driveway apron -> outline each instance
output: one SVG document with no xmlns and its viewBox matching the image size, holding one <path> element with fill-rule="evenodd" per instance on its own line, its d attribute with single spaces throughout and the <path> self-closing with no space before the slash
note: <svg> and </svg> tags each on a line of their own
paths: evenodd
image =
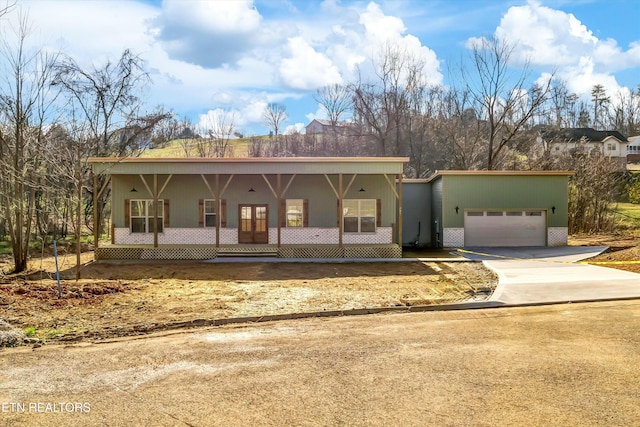
<svg viewBox="0 0 640 427">
<path fill-rule="evenodd" d="M 564 247 L 560 248 L 476 248 L 470 254 L 462 253 L 467 257 L 482 260 L 484 264 L 498 275 L 499 283 L 489 301 L 511 305 L 535 303 L 569 302 L 632 298 L 640 298 L 640 274 L 599 266 L 574 263 L 577 261 L 594 256 L 602 252 L 607 247 Z"/>
</svg>

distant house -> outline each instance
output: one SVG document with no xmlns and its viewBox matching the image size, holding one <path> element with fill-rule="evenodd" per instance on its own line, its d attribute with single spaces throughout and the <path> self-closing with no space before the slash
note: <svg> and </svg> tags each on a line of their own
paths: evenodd
<svg viewBox="0 0 640 427">
<path fill-rule="evenodd" d="M 640 136 L 634 136 L 627 138 L 629 142 L 627 146 L 627 163 L 640 163 Z"/>
<path fill-rule="evenodd" d="M 334 127 L 330 120 L 314 119 L 306 127 L 305 131 L 307 135 L 317 135 L 330 134 L 335 133 L 339 135 L 343 135 L 356 134 L 355 129 L 356 129 L 355 124 L 343 121 L 337 122 Z"/>
<path fill-rule="evenodd" d="M 617 164 L 621 170 L 626 169 L 627 157 L 627 149 L 628 139 L 618 131 L 600 131 L 589 128 L 567 128 L 558 130 L 547 131 L 542 134 L 542 137 L 549 145 L 552 155 L 571 154 L 578 152 L 588 153 L 595 150 L 616 161 Z"/>
</svg>

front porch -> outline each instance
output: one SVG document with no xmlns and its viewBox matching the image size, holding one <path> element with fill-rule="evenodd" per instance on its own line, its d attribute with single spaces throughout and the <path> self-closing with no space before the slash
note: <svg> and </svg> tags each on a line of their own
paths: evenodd
<svg viewBox="0 0 640 427">
<path fill-rule="evenodd" d="M 163 245 L 155 248 L 153 244 L 101 244 L 95 251 L 96 260 L 204 260 L 213 259 L 223 255 L 230 256 L 234 255 L 245 256 L 271 254 L 280 258 L 401 258 L 402 250 L 398 244 L 350 244 L 336 245 L 330 244 L 308 245 L 257 245 L 221 245 L 217 247 L 213 245 Z"/>
</svg>

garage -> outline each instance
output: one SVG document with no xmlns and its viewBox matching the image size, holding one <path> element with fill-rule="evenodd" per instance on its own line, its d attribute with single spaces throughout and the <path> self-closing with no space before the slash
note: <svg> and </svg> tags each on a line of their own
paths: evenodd
<svg viewBox="0 0 640 427">
<path fill-rule="evenodd" d="M 464 246 L 546 246 L 547 229 L 546 220 L 546 212 L 542 210 L 509 211 L 501 210 L 467 210 L 464 217 Z"/>
</svg>

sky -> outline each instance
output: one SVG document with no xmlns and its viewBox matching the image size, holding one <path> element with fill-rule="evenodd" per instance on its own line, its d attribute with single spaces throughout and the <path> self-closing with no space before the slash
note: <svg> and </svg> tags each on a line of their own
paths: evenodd
<svg viewBox="0 0 640 427">
<path fill-rule="evenodd" d="M 451 72 L 468 59 L 471 43 L 481 37 L 497 37 L 516 46 L 512 58 L 516 66 L 528 60 L 534 79 L 552 72 L 567 82 L 572 92 L 587 98 L 594 84 L 602 84 L 609 94 L 637 88 L 640 83 L 640 0 L 378 0 L 370 1 L 342 0 L 108 0 L 16 0 L 17 4 L 12 13 L 0 19 L 0 31 L 10 32 L 20 12 L 27 15 L 32 29 L 29 43 L 53 52 L 63 52 L 87 68 L 102 66 L 108 60 L 116 61 L 125 49 L 130 49 L 143 59 L 153 83 L 144 91 L 145 106 L 150 110 L 159 104 L 203 126 L 217 117 L 233 115 L 237 130 L 247 136 L 269 133 L 262 119 L 265 106 L 271 102 L 284 103 L 289 117 L 285 125 L 286 131 L 301 130 L 314 118 L 326 118 L 312 96 L 318 87 L 353 82 L 359 70 L 366 77 L 382 47 L 389 42 L 422 59 L 425 64 L 425 78 L 431 84 L 450 84 Z"/>
</svg>

